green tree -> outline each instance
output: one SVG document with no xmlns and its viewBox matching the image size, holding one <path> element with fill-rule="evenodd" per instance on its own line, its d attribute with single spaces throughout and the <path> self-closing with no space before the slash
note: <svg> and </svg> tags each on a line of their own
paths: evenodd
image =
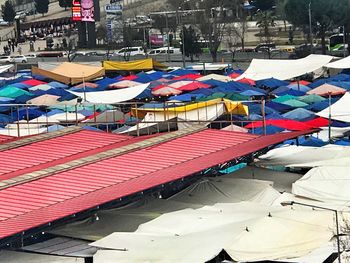
<svg viewBox="0 0 350 263">
<path fill-rule="evenodd" d="M 4 5 L 1 6 L 1 10 L 2 16 L 4 20 L 4 21 L 12 23 L 13 22 L 16 15 L 12 2 L 9 0 L 7 0 Z"/>
<path fill-rule="evenodd" d="M 65 9 L 66 11 L 68 7 L 72 7 L 72 0 L 59 0 L 59 6 Z"/>
<path fill-rule="evenodd" d="M 35 7 L 37 12 L 41 14 L 42 14 L 42 16 L 48 12 L 49 8 L 49 0 L 35 0 Z"/>
<path fill-rule="evenodd" d="M 274 0 L 256 0 L 252 2 L 252 6 L 253 5 L 258 9 L 262 10 L 263 11 L 271 10 L 276 4 L 276 1 Z"/>
<path fill-rule="evenodd" d="M 270 31 L 270 27 L 275 27 L 275 21 L 276 17 L 273 15 L 272 11 L 259 11 L 257 14 L 257 23 L 256 21 L 257 26 L 263 30 L 264 42 L 269 43 L 272 41 L 272 35 Z"/>
<path fill-rule="evenodd" d="M 198 39 L 199 38 L 195 31 L 191 26 L 187 28 L 184 25 L 181 35 L 181 41 L 182 43 L 184 38 L 184 49 L 186 50 L 183 50 L 183 45 L 181 45 L 181 52 L 185 54 L 186 57 L 190 57 L 192 63 L 194 60 L 194 56 L 199 56 L 202 52 Z"/>
<path fill-rule="evenodd" d="M 298 0 L 287 0 L 285 7 L 285 11 L 288 21 L 294 25 L 302 28 L 309 31 L 309 5 L 311 2 L 312 33 L 321 38 L 322 52 L 324 54 L 326 54 L 326 32 L 331 31 L 336 27 L 345 24 L 349 21 L 348 14 L 350 5 L 348 0 L 339 0 L 335 1 L 323 0 L 312 1 Z"/>
</svg>

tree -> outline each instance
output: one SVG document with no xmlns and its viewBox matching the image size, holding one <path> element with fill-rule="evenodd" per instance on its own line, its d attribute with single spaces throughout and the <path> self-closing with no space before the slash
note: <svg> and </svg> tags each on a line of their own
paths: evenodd
<svg viewBox="0 0 350 263">
<path fill-rule="evenodd" d="M 349 21 L 348 14 L 350 5 L 348 0 L 339 0 L 335 1 L 323 0 L 312 1 L 298 0 L 287 0 L 285 7 L 285 11 L 288 21 L 294 25 L 300 27 L 305 31 L 310 31 L 309 24 L 309 5 L 311 2 L 311 19 L 312 23 L 311 27 L 312 33 L 321 38 L 322 52 L 324 54 L 326 54 L 326 35 L 327 31 L 331 31 L 337 26 L 346 24 L 346 21 Z"/>
<path fill-rule="evenodd" d="M 41 14 L 42 14 L 42 16 L 48 12 L 49 6 L 49 0 L 35 0 L 35 7 L 37 12 Z"/>
<path fill-rule="evenodd" d="M 16 15 L 16 13 L 13 6 L 12 2 L 9 0 L 7 0 L 4 5 L 1 6 L 1 10 L 2 16 L 4 20 L 5 21 L 11 23 L 13 22 Z"/>
<path fill-rule="evenodd" d="M 203 10 L 202 12 L 198 12 L 196 17 L 199 28 L 203 37 L 208 43 L 209 51 L 212 57 L 213 62 L 217 62 L 217 52 L 220 45 L 223 39 L 225 31 L 226 25 L 230 22 L 234 22 L 229 20 L 226 16 L 227 5 L 231 5 L 231 0 L 204 0 L 202 1 L 191 1 L 195 8 Z"/>
<path fill-rule="evenodd" d="M 271 11 L 259 11 L 257 14 L 257 23 L 256 21 L 257 26 L 263 30 L 264 42 L 266 43 L 270 43 L 272 39 L 272 35 L 270 31 L 270 27 L 275 27 L 275 17 Z"/>
<path fill-rule="evenodd" d="M 261 11 L 266 11 L 270 10 L 275 6 L 276 2 L 275 0 L 256 0 L 252 2 L 252 6 L 253 5 L 258 9 L 263 10 Z"/>
<path fill-rule="evenodd" d="M 67 9 L 67 7 L 72 7 L 72 0 L 59 0 L 59 6 L 65 9 L 66 11 Z"/>
<path fill-rule="evenodd" d="M 183 50 L 183 45 L 181 45 L 181 52 L 185 54 L 186 57 L 190 57 L 192 63 L 194 60 L 194 56 L 199 56 L 202 52 L 200 45 L 198 41 L 198 36 L 195 31 L 191 26 L 187 29 L 184 25 L 181 35 L 181 42 L 184 43 L 184 48 L 186 50 Z M 184 38 L 184 42 L 183 41 Z"/>
</svg>

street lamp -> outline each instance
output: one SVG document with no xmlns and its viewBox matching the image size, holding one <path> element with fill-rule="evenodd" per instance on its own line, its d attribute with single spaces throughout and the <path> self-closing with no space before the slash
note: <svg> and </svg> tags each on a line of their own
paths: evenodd
<svg viewBox="0 0 350 263">
<path fill-rule="evenodd" d="M 297 205 L 309 207 L 319 209 L 331 211 L 335 213 L 336 225 L 336 232 L 337 246 L 338 262 L 341 263 L 341 254 L 340 247 L 339 228 L 338 211 L 335 209 L 327 208 L 314 205 L 306 204 L 294 201 L 284 201 L 286 202 L 281 202 L 281 205 L 284 206 L 292 206 L 295 204 Z"/>
<path fill-rule="evenodd" d="M 313 40 L 312 25 L 312 13 L 311 8 L 312 0 L 310 0 L 309 5 L 309 28 L 310 32 L 309 30 L 311 45 L 311 53 L 313 53 Z"/>
</svg>

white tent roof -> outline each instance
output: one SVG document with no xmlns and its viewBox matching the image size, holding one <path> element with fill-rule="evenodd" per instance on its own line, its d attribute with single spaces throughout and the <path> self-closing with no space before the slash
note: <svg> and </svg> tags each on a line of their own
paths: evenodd
<svg viewBox="0 0 350 263">
<path fill-rule="evenodd" d="M 0 73 L 7 72 L 5 71 L 9 70 L 15 66 L 12 64 L 8 65 L 4 65 L 0 66 Z"/>
<path fill-rule="evenodd" d="M 327 68 L 343 69 L 347 69 L 350 68 L 350 56 L 347 57 L 339 60 L 338 60 L 334 62 L 332 62 L 326 65 Z"/>
<path fill-rule="evenodd" d="M 133 99 L 142 93 L 149 85 L 150 84 L 144 84 L 140 85 L 128 88 L 113 90 L 104 91 L 90 92 L 86 92 L 85 95 L 87 101 L 91 103 L 98 103 L 111 104 L 123 102 L 128 101 Z M 84 98 L 84 92 L 78 92 L 68 91 L 73 94 L 82 98 Z"/>
<path fill-rule="evenodd" d="M 98 263 L 121 262 L 205 262 L 219 254 L 222 249 L 226 250 L 233 259 L 240 261 L 262 260 L 266 259 L 270 260 L 302 256 L 329 242 L 332 236 L 333 218 L 333 213 L 327 211 L 295 210 L 285 207 L 272 207 L 251 203 L 244 202 L 232 204 L 217 204 L 213 206 L 207 206 L 197 210 L 189 209 L 163 215 L 143 225 L 134 233 L 114 233 L 92 244 L 97 247 L 121 250 L 123 251 L 99 251 L 94 257 L 94 262 Z"/>
<path fill-rule="evenodd" d="M 339 99 L 339 100 L 329 107 L 317 113 L 317 115 L 322 116 L 320 117 L 328 118 L 329 116 L 329 111 L 331 111 L 331 119 L 337 120 L 345 122 L 350 122 L 350 108 L 348 107 L 350 104 L 350 95 L 348 91 L 347 93 L 345 93 L 343 97 Z"/>
<path fill-rule="evenodd" d="M 269 165 L 296 166 L 300 166 L 305 163 L 316 162 L 333 159 L 343 158 L 350 157 L 350 147 L 344 146 L 332 145 L 328 145 L 323 147 L 319 147 L 299 146 L 292 145 L 288 146 L 277 148 L 270 151 L 264 155 L 260 156 L 258 163 L 260 165 Z"/>
<path fill-rule="evenodd" d="M 342 167 L 340 166 L 336 167 L 336 170 L 333 165 L 329 167 L 326 166 L 322 167 L 317 167 L 312 169 L 299 180 L 293 184 L 293 194 L 316 200 L 325 201 L 336 203 L 345 204 L 350 204 L 350 192 L 349 167 L 347 166 Z"/>
<path fill-rule="evenodd" d="M 332 56 L 322 55 L 316 55 L 312 54 L 305 58 L 294 60 L 275 60 L 257 59 L 253 59 L 248 69 L 241 76 L 236 79 L 237 80 L 244 78 L 255 80 L 260 80 L 264 79 L 273 78 L 282 80 L 286 80 L 290 79 L 309 73 L 313 72 L 321 68 L 330 62 L 333 58 Z"/>
</svg>

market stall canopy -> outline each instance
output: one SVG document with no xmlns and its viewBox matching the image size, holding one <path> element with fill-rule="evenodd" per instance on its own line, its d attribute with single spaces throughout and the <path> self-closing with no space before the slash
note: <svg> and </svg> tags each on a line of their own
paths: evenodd
<svg viewBox="0 0 350 263">
<path fill-rule="evenodd" d="M 84 95 L 84 92 L 77 92 L 69 91 L 73 94 L 77 96 L 82 98 L 86 98 L 86 102 L 87 101 L 91 103 L 96 103 L 111 104 L 128 101 L 133 99 L 143 92 L 150 85 L 148 84 L 143 84 L 141 85 L 140 85 L 128 88 L 113 90 L 104 91 L 90 92 L 86 92 Z"/>
<path fill-rule="evenodd" d="M 334 96 L 346 94 L 347 90 L 327 83 L 324 84 L 318 87 L 307 92 L 308 95 L 315 94 L 321 96 Z"/>
<path fill-rule="evenodd" d="M 12 64 L 8 65 L 6 65 L 0 66 L 0 74 L 9 70 L 13 68 L 15 66 Z"/>
<path fill-rule="evenodd" d="M 257 59 L 253 59 L 249 67 L 237 80 L 245 78 L 251 79 L 256 81 L 271 78 L 282 80 L 286 80 L 290 79 L 309 73 L 313 72 L 323 67 L 329 63 L 333 58 L 332 56 L 322 55 L 316 55 L 312 54 L 305 58 L 294 60 L 275 60 Z"/>
<path fill-rule="evenodd" d="M 151 58 L 147 59 L 139 60 L 125 62 L 109 61 L 103 61 L 103 66 L 105 70 L 112 71 L 138 71 L 156 69 L 163 70 L 167 68 L 168 67 L 164 65 Z"/>
<path fill-rule="evenodd" d="M 350 67 L 350 56 L 347 57 L 328 64 L 326 66 L 327 68 L 342 69 L 349 69 Z"/>
<path fill-rule="evenodd" d="M 38 68 L 39 67 L 32 67 L 32 74 L 41 75 L 54 80 L 67 84 L 71 84 L 71 85 L 79 83 L 86 81 L 92 80 L 105 75 L 105 71 L 103 67 L 99 67 L 67 62 L 62 63 L 62 64 L 50 71 Z"/>
<path fill-rule="evenodd" d="M 331 111 L 331 119 L 346 122 L 350 122 L 350 111 L 349 107 L 350 101 L 350 95 L 349 93 L 345 93 L 345 95 L 331 106 L 317 113 L 317 115 L 325 118 L 329 118 L 329 114 Z"/>
</svg>

